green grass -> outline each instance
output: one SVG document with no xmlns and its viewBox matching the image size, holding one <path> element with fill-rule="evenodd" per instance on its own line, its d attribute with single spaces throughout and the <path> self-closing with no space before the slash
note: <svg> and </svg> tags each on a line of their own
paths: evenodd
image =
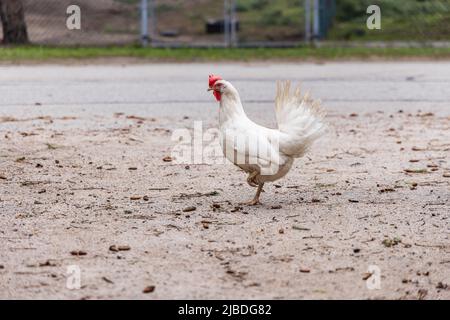
<svg viewBox="0 0 450 320">
<path fill-rule="evenodd" d="M 378 58 L 385 59 L 408 58 L 437 58 L 450 59 L 450 48 L 432 48 L 428 47 L 418 48 L 374 48 L 356 47 L 352 48 L 346 47 L 323 47 L 319 48 L 309 47 L 283 48 L 239 48 L 227 49 L 213 48 L 209 49 L 203 48 L 181 48 L 173 49 L 129 47 L 84 47 L 80 48 L 56 47 L 24 46 L 26 47 L 0 47 L 0 61 L 9 62 L 32 61 L 44 61 L 71 59 L 80 60 L 85 59 L 130 57 L 153 61 L 231 61 L 278 60 L 294 61 L 311 60 L 352 59 L 363 59 Z"/>
</svg>

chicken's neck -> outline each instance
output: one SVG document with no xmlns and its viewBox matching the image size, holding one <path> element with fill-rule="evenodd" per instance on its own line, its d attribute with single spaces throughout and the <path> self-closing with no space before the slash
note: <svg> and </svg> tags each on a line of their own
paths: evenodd
<svg viewBox="0 0 450 320">
<path fill-rule="evenodd" d="M 245 113 L 239 96 L 237 92 L 232 94 L 226 94 L 222 95 L 220 104 L 219 117 L 220 125 L 226 122 L 237 118 L 242 119 L 247 117 Z"/>
</svg>

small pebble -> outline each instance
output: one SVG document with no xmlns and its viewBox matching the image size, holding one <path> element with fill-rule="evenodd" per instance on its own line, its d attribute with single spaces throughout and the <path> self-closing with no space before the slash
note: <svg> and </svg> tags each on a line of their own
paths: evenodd
<svg viewBox="0 0 450 320">
<path fill-rule="evenodd" d="M 78 256 L 83 256 L 88 254 L 84 251 L 80 250 L 74 250 L 70 252 L 71 255 Z"/>
<path fill-rule="evenodd" d="M 155 286 L 148 286 L 143 289 L 143 293 L 150 293 L 154 292 L 155 288 Z"/>
</svg>

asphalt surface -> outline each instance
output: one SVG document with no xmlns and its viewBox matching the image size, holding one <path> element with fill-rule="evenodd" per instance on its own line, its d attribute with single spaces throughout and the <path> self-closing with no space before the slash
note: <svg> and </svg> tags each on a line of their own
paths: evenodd
<svg viewBox="0 0 450 320">
<path fill-rule="evenodd" d="M 35 115 L 50 112 L 55 115 L 71 113 L 79 115 L 106 114 L 113 112 L 127 111 L 156 117 L 188 114 L 194 118 L 201 119 L 215 112 L 215 104 L 210 93 L 206 92 L 208 74 L 217 74 L 230 81 L 237 87 L 248 112 L 264 121 L 273 117 L 271 108 L 275 94 L 275 81 L 280 80 L 291 80 L 302 84 L 304 89 L 311 91 L 314 97 L 320 98 L 331 110 L 354 112 L 375 110 L 410 109 L 431 109 L 445 112 L 449 106 L 450 96 L 450 62 L 402 62 L 364 63 L 341 62 L 317 64 L 279 64 L 267 62 L 252 64 L 166 64 L 115 66 L 18 66 L 0 67 L 0 115 L 9 113 Z M 36 104 L 40 104 L 42 108 L 35 108 Z M 259 112 L 264 107 L 264 113 Z"/>
</svg>

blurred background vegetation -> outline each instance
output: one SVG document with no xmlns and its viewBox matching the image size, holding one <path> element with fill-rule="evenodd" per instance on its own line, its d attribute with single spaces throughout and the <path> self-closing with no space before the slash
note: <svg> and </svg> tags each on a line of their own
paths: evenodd
<svg viewBox="0 0 450 320">
<path fill-rule="evenodd" d="M 331 26 L 322 42 L 314 46 L 305 45 L 305 0 L 236 0 L 236 17 L 240 27 L 237 34 L 239 46 L 255 42 L 252 50 L 247 48 L 223 50 L 224 33 L 207 33 L 207 26 L 211 21 L 224 23 L 224 0 L 153 0 L 155 19 L 149 16 L 152 40 L 155 47 L 140 48 L 140 0 L 76 0 L 82 12 L 82 30 L 67 30 L 66 25 L 66 9 L 74 0 L 0 0 L 0 3 L 22 4 L 27 30 L 26 48 L 12 47 L 10 43 L 0 48 L 0 60 L 22 59 L 115 57 L 129 56 L 149 59 L 190 60 L 218 60 L 222 59 L 241 60 L 278 58 L 282 59 L 313 58 L 382 57 L 395 58 L 403 56 L 444 58 L 450 57 L 450 0 L 321 0 L 335 3 Z M 381 30 L 369 30 L 366 26 L 368 6 L 374 4 L 381 8 Z M 268 48 L 268 44 L 277 42 L 288 44 L 289 49 Z M 378 48 L 363 43 L 370 41 L 382 41 Z M 183 47 L 177 51 L 169 51 L 170 44 Z M 408 43 L 397 46 L 390 43 L 398 41 Z M 427 41 L 443 41 L 436 44 Z M 410 40 L 419 44 L 409 44 Z"/>
<path fill-rule="evenodd" d="M 450 0 L 323 0 L 330 2 L 335 1 L 335 8 L 331 26 L 324 40 L 341 41 L 410 41 L 443 40 L 450 41 Z M 65 28 L 66 8 L 74 2 L 70 0 L 2 0 L 23 3 L 27 28 L 31 44 L 43 45 L 79 45 L 83 46 L 128 45 L 139 43 L 140 17 L 139 6 L 141 0 L 76 0 L 82 11 L 82 30 L 72 31 Z M 235 0 L 237 20 L 240 24 L 237 37 L 240 44 L 251 42 L 284 42 L 299 43 L 305 39 L 305 0 Z M 150 26 L 153 31 L 153 37 L 156 41 L 186 45 L 198 43 L 222 43 L 224 34 L 207 34 L 205 25 L 209 21 L 224 21 L 224 0 L 153 0 L 156 22 L 150 18 Z M 366 28 L 367 7 L 373 3 L 381 7 L 381 30 L 370 30 Z"/>
<path fill-rule="evenodd" d="M 394 40 L 450 40 L 450 0 L 341 0 L 337 0 L 337 6 L 336 15 L 333 26 L 329 32 L 328 39 L 335 40 L 379 40 L 383 41 Z M 366 8 L 372 4 L 379 5 L 381 9 L 382 21 L 382 30 L 368 30 L 365 26 L 365 20 L 367 19 Z"/>
<path fill-rule="evenodd" d="M 325 40 L 332 40 L 387 41 L 396 40 L 401 41 L 450 40 L 450 0 L 336 0 L 336 13 L 330 30 Z M 303 39 L 304 33 L 304 0 L 236 0 L 237 17 L 240 25 L 239 36 L 239 41 L 290 41 Z M 159 0 L 156 7 L 159 30 L 170 29 L 180 30 L 180 33 L 188 34 L 200 37 L 204 35 L 204 29 L 203 20 L 209 18 L 219 18 L 223 11 L 223 1 L 197 0 L 198 1 Z M 382 18 L 382 30 L 370 30 L 366 28 L 367 7 L 373 4 L 380 6 Z"/>
</svg>

